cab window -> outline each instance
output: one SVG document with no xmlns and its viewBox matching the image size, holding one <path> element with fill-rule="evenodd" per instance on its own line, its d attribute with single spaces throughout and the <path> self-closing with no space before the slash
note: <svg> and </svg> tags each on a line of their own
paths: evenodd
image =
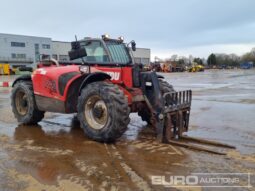
<svg viewBox="0 0 255 191">
<path fill-rule="evenodd" d="M 132 62 L 129 55 L 128 51 L 125 45 L 126 44 L 121 43 L 117 41 L 106 41 L 106 45 L 108 49 L 114 63 L 127 64 Z"/>
<path fill-rule="evenodd" d="M 83 58 L 85 62 L 109 62 L 109 57 L 106 52 L 101 42 L 99 41 L 87 41 L 85 42 L 81 42 L 81 46 L 85 48 L 87 53 L 87 56 Z"/>
</svg>

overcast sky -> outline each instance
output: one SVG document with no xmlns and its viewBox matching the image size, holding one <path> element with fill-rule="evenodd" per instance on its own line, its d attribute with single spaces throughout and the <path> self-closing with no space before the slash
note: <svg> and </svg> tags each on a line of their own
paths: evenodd
<svg viewBox="0 0 255 191">
<path fill-rule="evenodd" d="M 104 33 L 108 33 L 113 37 L 124 36 L 126 40 L 136 40 L 138 47 L 152 48 L 152 56 L 170 57 L 172 54 L 201 56 L 206 57 L 212 52 L 216 53 L 220 52 L 241 54 L 248 51 L 255 46 L 255 0 L 89 0 L 45 0 L 41 1 L 31 0 L 9 0 L 1 2 L 0 21 L 0 33 L 7 33 L 50 37 L 54 40 L 69 41 L 73 40 L 75 33 L 80 39 L 86 36 L 97 37 Z"/>
</svg>

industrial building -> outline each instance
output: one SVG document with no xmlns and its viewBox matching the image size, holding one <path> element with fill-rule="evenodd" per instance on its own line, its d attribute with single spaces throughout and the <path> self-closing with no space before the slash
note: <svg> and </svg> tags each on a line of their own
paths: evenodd
<svg viewBox="0 0 255 191">
<path fill-rule="evenodd" d="M 146 65 L 150 64 L 150 59 L 151 53 L 150 49 L 144 48 L 137 48 L 135 52 L 132 52 L 134 57 L 134 61 L 137 63 L 143 63 L 141 64 Z"/>
<path fill-rule="evenodd" d="M 68 51 L 72 50 L 71 49 L 71 43 L 69 42 L 56 41 L 52 41 L 52 58 L 53 58 L 59 61 L 69 61 Z"/>
<path fill-rule="evenodd" d="M 15 67 L 24 66 L 29 66 L 35 68 L 37 63 L 40 59 L 40 55 L 45 55 L 54 58 L 59 61 L 69 61 L 68 51 L 71 49 L 71 42 L 54 41 L 50 38 L 44 37 L 26 36 L 20 35 L 6 34 L 0 33 L 0 63 L 5 63 L 9 64 L 11 68 Z M 141 48 L 137 48 L 137 51 L 133 52 L 135 63 L 150 64 L 150 49 Z"/>
<path fill-rule="evenodd" d="M 52 53 L 52 42 L 51 38 L 40 37 L 28 36 L 19 35 L 5 34 L 1 34 L 0 32 L 0 63 L 6 63 L 10 64 L 11 67 L 15 66 L 26 65 L 31 65 L 38 62 L 40 58 L 40 54 L 51 55 Z"/>
</svg>

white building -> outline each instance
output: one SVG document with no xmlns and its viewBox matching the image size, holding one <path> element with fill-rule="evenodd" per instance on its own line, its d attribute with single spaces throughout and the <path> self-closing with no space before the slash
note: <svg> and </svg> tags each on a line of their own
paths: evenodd
<svg viewBox="0 0 255 191">
<path fill-rule="evenodd" d="M 134 57 L 134 59 L 136 63 L 140 63 L 144 65 L 150 64 L 150 57 L 151 53 L 150 49 L 144 48 L 137 48 L 136 51 L 132 52 Z"/>
<path fill-rule="evenodd" d="M 71 49 L 71 43 L 69 42 L 56 41 L 52 41 L 52 57 L 57 60 L 62 61 L 69 61 L 68 51 L 72 50 Z"/>
<path fill-rule="evenodd" d="M 0 63 L 8 63 L 12 66 L 19 65 L 32 65 L 38 61 L 40 57 L 40 54 L 49 55 L 51 55 L 52 51 L 51 47 L 52 43 L 51 38 L 40 37 L 26 36 L 21 35 L 3 34 L 0 33 Z"/>
</svg>

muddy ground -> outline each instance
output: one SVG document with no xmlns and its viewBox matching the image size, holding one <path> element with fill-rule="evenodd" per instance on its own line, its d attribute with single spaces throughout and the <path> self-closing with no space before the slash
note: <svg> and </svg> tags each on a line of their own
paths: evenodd
<svg viewBox="0 0 255 191">
<path fill-rule="evenodd" d="M 217 141 L 236 146 L 235 150 L 230 149 L 212 148 L 228 154 L 224 155 L 217 155 L 200 152 L 174 146 L 161 144 L 155 141 L 153 131 L 135 114 L 131 114 L 131 121 L 128 127 L 128 131 L 114 144 L 105 144 L 94 142 L 88 139 L 73 119 L 73 115 L 67 115 L 47 113 L 43 121 L 36 126 L 19 126 L 13 116 L 10 105 L 10 88 L 0 88 L 0 190 L 217 190 L 254 190 L 255 180 L 254 176 L 255 170 L 255 70 L 244 71 L 240 70 L 218 70 L 199 73 L 185 73 L 163 74 L 168 82 L 174 85 L 176 90 L 193 89 L 193 100 L 189 135 Z M 193 173 L 251 173 L 250 180 L 250 187 L 247 187 L 247 176 L 242 177 L 236 187 L 226 188 L 211 188 L 198 186 L 194 187 L 183 187 L 179 184 L 169 187 L 161 185 L 152 185 L 151 176 L 163 176 L 167 177 L 179 175 L 187 176 Z"/>
</svg>

